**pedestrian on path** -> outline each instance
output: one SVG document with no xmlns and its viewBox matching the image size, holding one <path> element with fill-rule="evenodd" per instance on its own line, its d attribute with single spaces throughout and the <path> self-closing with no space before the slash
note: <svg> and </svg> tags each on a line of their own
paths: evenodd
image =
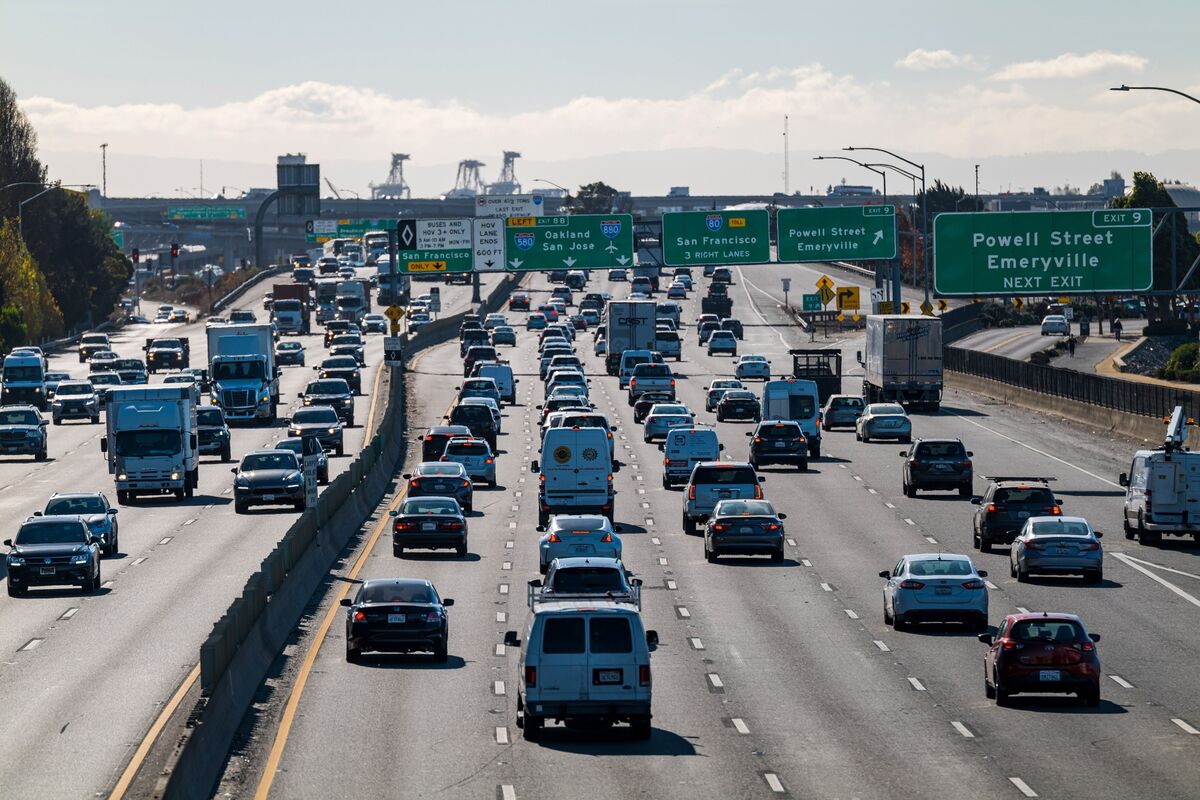
<svg viewBox="0 0 1200 800">
<path fill-rule="evenodd" d="M 1070 357 L 1074 357 L 1076 348 L 1076 340 L 1074 336 L 1068 336 L 1067 341 L 1067 346 Z"/>
<path fill-rule="evenodd" d="M 1111 325 L 1116 341 L 1121 341 L 1121 337 L 1123 326 L 1119 318 L 1114 317 Z"/>
</svg>

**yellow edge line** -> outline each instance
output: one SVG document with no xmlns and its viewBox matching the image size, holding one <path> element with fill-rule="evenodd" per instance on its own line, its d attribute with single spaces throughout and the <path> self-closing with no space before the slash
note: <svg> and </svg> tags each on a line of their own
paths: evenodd
<svg viewBox="0 0 1200 800">
<path fill-rule="evenodd" d="M 110 795 L 110 800 L 120 800 L 125 794 L 157 738 L 186 695 L 201 675 L 198 662 L 192 669 L 156 719 L 141 742 Z"/>
<path fill-rule="evenodd" d="M 357 577 L 387 526 L 390 517 L 385 514 L 379 521 L 362 551 L 341 587 L 336 593 L 298 672 L 280 720 L 264 770 L 254 796 L 256 800 L 265 800 L 268 796 L 284 752 L 299 703 L 319 651 L 340 609 L 341 600 L 348 594 L 351 584 Z M 387 508 L 388 512 L 394 510 L 405 497 L 407 490 L 407 482 Z M 452 401 L 447 408 L 447 414 L 453 405 Z"/>
<path fill-rule="evenodd" d="M 983 350 L 982 352 L 990 353 L 1022 337 L 1029 335 L 1027 332 L 1020 332 L 993 345 Z"/>
</svg>

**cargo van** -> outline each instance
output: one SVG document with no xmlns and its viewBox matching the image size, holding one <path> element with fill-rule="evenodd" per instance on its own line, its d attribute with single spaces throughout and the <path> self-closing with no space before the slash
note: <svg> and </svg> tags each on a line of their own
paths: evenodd
<svg viewBox="0 0 1200 800">
<path fill-rule="evenodd" d="M 538 513 L 538 525 L 546 525 L 553 514 L 602 514 L 612 522 L 614 514 L 614 501 L 613 474 L 621 465 L 611 459 L 608 437 L 609 432 L 600 428 L 559 427 L 546 430 L 540 451 L 542 458 L 531 463 L 531 472 L 539 474 Z"/>
<path fill-rule="evenodd" d="M 664 488 L 669 488 L 675 485 L 687 483 L 697 463 L 709 461 L 718 461 L 723 447 L 719 442 L 716 431 L 708 427 L 693 427 L 691 428 L 677 428 L 668 432 L 664 442 L 660 447 L 664 454 L 664 472 L 662 482 Z"/>
<path fill-rule="evenodd" d="M 819 458 L 821 453 L 820 399 L 817 386 L 814 381 L 790 378 L 781 380 L 767 381 L 763 386 L 761 398 L 761 420 L 791 420 L 799 423 L 808 443 L 808 455 L 813 458 Z"/>
<path fill-rule="evenodd" d="M 658 643 L 657 632 L 645 630 L 638 608 L 629 602 L 593 598 L 549 601 L 534 604 L 523 642 L 513 630 L 505 634 L 505 644 L 521 647 L 517 678 L 518 691 L 516 723 L 528 741 L 537 741 L 547 721 L 596 725 L 628 723 L 635 739 L 648 739 L 652 734 L 651 717 L 652 682 L 650 652 Z"/>
<path fill-rule="evenodd" d="M 512 368 L 505 364 L 490 364 L 486 363 L 478 366 L 476 372 L 478 377 L 492 378 L 497 383 L 502 400 L 510 404 L 516 404 L 515 384 L 520 380 L 515 378 Z"/>
<path fill-rule="evenodd" d="M 1123 527 L 1126 538 L 1137 538 L 1142 544 L 1153 545 L 1161 543 L 1162 535 L 1183 536 L 1191 535 L 1200 542 L 1200 452 L 1192 452 L 1184 448 L 1189 420 L 1181 407 L 1177 407 L 1171 417 L 1162 450 L 1139 450 L 1134 453 L 1129 472 L 1119 475 L 1119 484 L 1127 490 L 1123 505 Z"/>
</svg>

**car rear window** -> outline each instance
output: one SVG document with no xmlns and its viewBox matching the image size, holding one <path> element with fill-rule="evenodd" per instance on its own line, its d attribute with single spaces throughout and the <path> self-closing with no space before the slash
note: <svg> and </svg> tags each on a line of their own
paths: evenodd
<svg viewBox="0 0 1200 800">
<path fill-rule="evenodd" d="M 933 457 L 962 457 L 966 454 L 961 442 L 924 442 L 917 445 L 916 453 L 918 456 Z"/>
<path fill-rule="evenodd" d="M 430 603 L 434 601 L 430 591 L 425 585 L 417 584 L 385 584 L 379 585 L 369 585 L 363 590 L 361 602 L 370 603 Z"/>
<path fill-rule="evenodd" d="M 709 484 L 736 485 L 755 484 L 757 480 L 754 470 L 749 467 L 699 467 L 694 471 L 692 482 L 696 484 Z"/>
<path fill-rule="evenodd" d="M 619 571 L 613 568 L 597 567 L 571 567 L 555 571 L 553 590 L 560 593 L 587 593 L 624 592 L 627 588 Z"/>
<path fill-rule="evenodd" d="M 656 341 L 668 341 L 677 342 L 679 341 L 679 337 L 677 333 L 669 331 L 656 331 Z"/>
<path fill-rule="evenodd" d="M 633 644 L 631 628 L 628 619 L 624 617 L 607 618 L 601 617 L 593 617 L 589 624 L 589 652 L 594 653 L 632 653 Z"/>
<path fill-rule="evenodd" d="M 1013 626 L 1010 636 L 1014 640 L 1024 642 L 1037 641 L 1071 643 L 1083 639 L 1083 629 L 1076 623 L 1069 620 L 1036 619 L 1018 621 Z"/>
<path fill-rule="evenodd" d="M 760 427 L 758 433 L 759 436 L 765 438 L 794 438 L 801 435 L 801 431 L 800 426 L 794 423 L 777 423 Z"/>
<path fill-rule="evenodd" d="M 580 617 L 570 617 L 560 618 L 554 617 L 546 619 L 543 630 L 542 653 L 547 654 L 572 654 L 583 653 L 585 649 L 584 619 Z"/>
<path fill-rule="evenodd" d="M 1011 488 L 997 488 L 993 497 L 993 503 L 1023 503 L 1052 505 L 1054 499 L 1052 494 L 1047 488 L 1039 487 L 1015 487 Z"/>
<path fill-rule="evenodd" d="M 454 408 L 451 414 L 452 421 L 459 422 L 484 421 L 490 422 L 492 418 L 491 412 L 487 407 L 483 406 L 469 405 L 471 406 L 458 406 Z"/>
<path fill-rule="evenodd" d="M 853 408 L 860 409 L 865 407 L 865 402 L 859 398 L 834 398 L 831 403 L 831 408 Z"/>
<path fill-rule="evenodd" d="M 485 455 L 489 452 L 486 445 L 481 443 L 461 444 L 452 443 L 447 446 L 446 455 Z"/>
<path fill-rule="evenodd" d="M 741 516 L 774 516 L 774 511 L 770 503 L 763 501 L 754 501 L 742 500 L 730 501 L 726 500 L 720 503 L 715 512 L 720 515 Z"/>
<path fill-rule="evenodd" d="M 961 576 L 970 575 L 972 571 L 969 562 L 962 560 L 927 559 L 929 560 L 917 560 L 909 562 L 909 574 L 916 576 L 930 577 L 953 576 Z"/>
<path fill-rule="evenodd" d="M 1054 521 L 1032 522 L 1033 534 L 1040 536 L 1052 536 L 1056 535 L 1075 536 L 1089 536 L 1088 526 L 1082 522 L 1066 520 L 1052 520 Z"/>
</svg>

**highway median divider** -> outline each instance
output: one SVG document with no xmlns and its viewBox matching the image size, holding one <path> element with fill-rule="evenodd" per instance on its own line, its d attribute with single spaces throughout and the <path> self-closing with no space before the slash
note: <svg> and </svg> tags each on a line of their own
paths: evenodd
<svg viewBox="0 0 1200 800">
<path fill-rule="evenodd" d="M 264 560 L 200 646 L 200 677 L 152 745 L 144 761 L 130 765 L 137 770 L 128 794 L 172 798 L 209 798 L 221 776 L 236 734 L 274 660 L 279 655 L 321 584 L 341 580 L 331 569 L 393 487 L 394 476 L 402 469 L 407 447 L 407 421 L 403 369 L 385 369 L 377 379 L 385 382 L 386 397 L 374 431 L 367 430 L 367 442 L 350 464 L 321 491 L 315 506 L 303 511 Z M 456 337 L 466 312 L 439 319 L 405 340 L 405 358 Z M 505 276 L 478 308 L 486 313 L 502 306 L 524 276 Z"/>
</svg>

